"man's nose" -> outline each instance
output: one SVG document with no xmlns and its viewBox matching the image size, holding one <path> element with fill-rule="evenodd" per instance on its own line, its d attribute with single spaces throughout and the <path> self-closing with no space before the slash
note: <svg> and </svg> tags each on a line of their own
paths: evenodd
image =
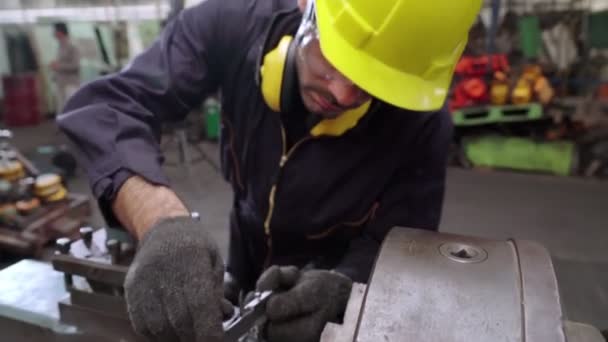
<svg viewBox="0 0 608 342">
<path fill-rule="evenodd" d="M 362 95 L 362 91 L 357 86 L 350 82 L 346 82 L 342 80 L 332 80 L 329 85 L 329 89 L 336 101 L 339 106 L 345 108 L 349 108 L 354 107 L 358 105 Z"/>
</svg>

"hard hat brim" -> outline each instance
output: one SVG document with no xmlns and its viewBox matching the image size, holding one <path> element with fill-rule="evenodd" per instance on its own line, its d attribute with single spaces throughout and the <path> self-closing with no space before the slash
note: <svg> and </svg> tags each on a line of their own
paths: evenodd
<svg viewBox="0 0 608 342">
<path fill-rule="evenodd" d="M 394 69 L 372 57 L 363 51 L 354 47 L 348 42 L 335 30 L 330 25 L 331 18 L 327 12 L 327 8 L 321 4 L 317 4 L 317 24 L 319 28 L 321 50 L 325 58 L 340 72 L 358 86 L 374 97 L 400 108 L 418 111 L 434 111 L 439 109 L 443 106 L 447 96 L 456 62 L 461 54 L 456 52 L 453 65 L 434 75 L 432 80 L 427 80 L 415 75 L 410 74 Z M 463 48 L 466 41 L 461 44 Z"/>
</svg>

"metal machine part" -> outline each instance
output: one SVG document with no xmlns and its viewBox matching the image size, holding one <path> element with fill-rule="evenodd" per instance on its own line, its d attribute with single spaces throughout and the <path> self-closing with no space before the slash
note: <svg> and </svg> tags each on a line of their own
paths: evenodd
<svg viewBox="0 0 608 342">
<path fill-rule="evenodd" d="M 256 292 L 251 300 L 247 303 L 243 307 L 234 318 L 228 321 L 224 322 L 225 341 L 244 341 L 259 340 L 257 327 L 262 327 L 265 323 L 265 305 L 267 301 L 272 293 L 271 291 L 267 291 L 263 292 Z"/>
<path fill-rule="evenodd" d="M 598 330 L 588 325 L 563 321 L 557 285 L 551 260 L 546 250 L 536 243 L 516 240 L 498 241 L 396 227 L 388 235 L 382 247 L 368 286 L 354 283 L 342 325 L 328 323 L 321 338 L 322 342 L 406 341 L 485 342 L 490 341 L 535 342 L 605 342 Z M 135 250 L 132 244 L 109 238 L 105 231 L 83 227 L 80 240 L 61 239 L 57 241 L 58 250 L 51 265 L 34 261 L 24 260 L 0 272 L 0 339 L 10 341 L 62 341 L 137 342 L 142 340 L 132 330 L 127 314 L 122 285 Z M 238 310 L 233 317 L 224 322 L 225 342 L 260 342 L 259 331 L 265 320 L 264 306 L 271 292 L 257 293 Z"/>
<path fill-rule="evenodd" d="M 454 342 L 518 341 L 523 342 L 604 342 L 596 328 L 585 326 L 585 332 L 579 326 L 569 324 L 570 329 L 565 329 L 556 279 L 549 254 L 543 247 L 533 242 L 516 240 L 498 241 L 411 229 L 397 228 L 391 231 L 385 240 L 377 260 L 373 274 L 363 296 L 359 286 L 353 287 L 343 325 L 328 324 L 321 338 L 322 342 L 410 341 L 425 342 L 447 341 Z M 588 332 L 595 329 L 595 333 Z"/>
<path fill-rule="evenodd" d="M 10 341 L 93 341 L 108 342 L 113 341 L 136 342 L 145 340 L 133 331 L 130 323 L 124 298 L 123 283 L 136 249 L 133 244 L 110 238 L 105 229 L 95 230 L 91 227 L 81 227 L 80 232 L 80 239 L 72 241 L 68 238 L 61 238 L 56 241 L 57 251 L 52 260 L 52 266 L 41 262 L 24 260 L 0 272 L 0 330 L 3 338 L 8 335 Z M 264 323 L 265 314 L 264 305 L 270 296 L 271 292 L 254 293 L 251 299 L 240 308 L 235 308 L 235 315 L 224 322 L 225 342 L 247 342 L 258 341 L 259 326 Z"/>
</svg>

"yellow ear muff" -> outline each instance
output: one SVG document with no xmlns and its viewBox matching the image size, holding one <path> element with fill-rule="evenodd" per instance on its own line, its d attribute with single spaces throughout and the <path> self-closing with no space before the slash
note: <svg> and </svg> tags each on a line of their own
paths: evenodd
<svg viewBox="0 0 608 342">
<path fill-rule="evenodd" d="M 266 103 L 274 112 L 281 112 L 281 96 L 288 52 L 290 44 L 292 40 L 292 36 L 284 36 L 276 47 L 264 56 L 262 65 L 260 70 L 262 95 Z"/>
</svg>

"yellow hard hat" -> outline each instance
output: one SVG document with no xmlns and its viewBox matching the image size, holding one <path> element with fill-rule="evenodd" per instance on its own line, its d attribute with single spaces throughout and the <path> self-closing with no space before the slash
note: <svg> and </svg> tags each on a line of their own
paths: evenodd
<svg viewBox="0 0 608 342">
<path fill-rule="evenodd" d="M 469 30 L 474 22 L 483 0 L 435 0 L 431 1 L 409 0 L 385 0 L 381 1 L 359 0 L 316 0 L 316 17 L 322 53 L 335 68 L 360 87 L 371 95 L 395 106 L 412 110 L 427 111 L 439 109 L 443 104 L 448 92 L 454 68 L 462 53 L 466 44 Z"/>
</svg>

